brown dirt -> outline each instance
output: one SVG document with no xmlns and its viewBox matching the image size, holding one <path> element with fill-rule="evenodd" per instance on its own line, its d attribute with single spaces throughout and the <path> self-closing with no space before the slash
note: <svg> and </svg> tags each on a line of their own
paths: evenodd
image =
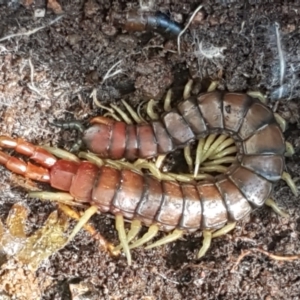
<svg viewBox="0 0 300 300">
<path fill-rule="evenodd" d="M 102 104 L 114 103 L 121 106 L 120 99 L 126 99 L 134 106 L 147 97 L 161 97 L 169 86 L 179 90 L 190 75 L 196 82 L 194 93 L 205 90 L 208 81 L 219 79 L 219 89 L 234 91 L 259 90 L 270 97 L 270 106 L 278 105 L 277 111 L 289 122 L 289 128 L 285 134 L 287 140 L 295 146 L 296 154 L 287 160 L 287 169 L 293 177 L 298 177 L 300 172 L 299 155 L 300 146 L 299 133 L 299 86 L 300 54 L 299 3 L 295 1 L 225 0 L 207 0 L 181 41 L 181 56 L 177 52 L 176 41 L 167 41 L 161 36 L 151 32 L 127 33 L 114 26 L 106 19 L 112 9 L 119 12 L 129 7 L 139 8 L 138 1 L 117 1 L 99 0 L 77 1 L 59 1 L 64 16 L 49 26 L 50 22 L 59 17 L 49 8 L 44 18 L 33 19 L 34 5 L 20 5 L 18 1 L 0 1 L 0 134 L 4 134 L 23 137 L 35 143 L 57 145 L 67 148 L 72 144 L 74 136 L 49 125 L 54 120 L 76 119 L 86 121 L 92 116 L 102 113 L 89 97 L 94 87 Z M 111 258 L 107 253 L 99 251 L 98 246 L 86 232 L 80 232 L 70 244 L 55 254 L 39 268 L 36 274 L 43 299 L 162 299 L 299 299 L 300 289 L 300 261 L 280 262 L 272 260 L 260 252 L 252 252 L 235 265 L 240 254 L 253 248 L 261 248 L 270 252 L 283 255 L 300 253 L 300 204 L 283 181 L 275 187 L 273 198 L 290 213 L 290 219 L 283 219 L 267 208 L 260 209 L 238 225 L 232 234 L 214 240 L 206 256 L 200 261 L 194 260 L 201 241 L 201 234 L 194 234 L 181 241 L 149 251 L 138 249 L 133 251 L 133 266 L 127 267 L 124 257 Z M 1 220 L 5 219 L 12 204 L 23 200 L 32 209 L 28 221 L 29 232 L 41 227 L 56 205 L 27 198 L 23 188 L 18 186 L 18 180 L 1 167 L 0 191 Z M 152 9 L 170 13 L 171 17 L 185 24 L 200 1 L 140 1 L 144 3 L 156 2 Z M 101 214 L 93 219 L 94 226 L 110 241 L 117 242 L 113 219 Z M 276 41 L 275 21 L 279 24 L 279 30 L 286 66 L 284 81 L 280 84 L 280 63 Z M 104 74 L 120 59 L 122 73 L 103 81 Z M 24 34 L 2 41 L 1 37 L 16 33 Z M 24 33 L 42 26 L 46 27 L 30 35 Z M 49 282 L 49 277 L 53 280 L 51 286 L 43 285 L 43 281 Z M 50 1 L 54 7 L 59 10 L 56 1 Z M 283 93 L 278 104 L 280 86 Z M 15 299 L 20 299 L 15 291 Z"/>
</svg>

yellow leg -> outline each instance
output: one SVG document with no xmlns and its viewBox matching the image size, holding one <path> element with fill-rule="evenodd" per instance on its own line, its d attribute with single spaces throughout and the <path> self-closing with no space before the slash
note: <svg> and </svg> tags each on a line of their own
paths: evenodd
<svg viewBox="0 0 300 300">
<path fill-rule="evenodd" d="M 96 206 L 92 206 L 88 208 L 81 217 L 68 238 L 68 242 L 72 240 L 76 235 L 84 226 L 90 219 L 92 216 L 98 212 L 98 208 Z"/>
<path fill-rule="evenodd" d="M 50 153 L 54 155 L 59 158 L 72 161 L 79 162 L 80 160 L 77 156 L 65 150 L 53 147 L 47 146 L 41 146 L 42 148 L 46 150 Z"/>
<path fill-rule="evenodd" d="M 184 156 L 190 172 L 191 174 L 193 170 L 193 161 L 191 155 L 191 151 L 190 144 L 188 144 L 184 149 Z"/>
<path fill-rule="evenodd" d="M 291 177 L 289 173 L 285 172 L 284 173 L 283 171 L 282 178 L 287 184 L 290 188 L 295 196 L 298 196 L 299 192 L 295 184 L 295 183 Z"/>
<path fill-rule="evenodd" d="M 229 169 L 225 166 L 219 165 L 214 165 L 210 166 L 204 166 L 199 168 L 200 171 L 203 172 L 213 172 L 224 173 Z"/>
<path fill-rule="evenodd" d="M 209 87 L 208 88 L 207 92 L 211 92 L 216 90 L 217 87 L 219 82 L 217 81 L 212 81 Z"/>
<path fill-rule="evenodd" d="M 223 157 L 219 159 L 217 159 L 203 163 L 203 166 L 207 166 L 220 165 L 225 164 L 232 163 L 237 160 L 235 156 L 225 156 L 227 157 Z"/>
<path fill-rule="evenodd" d="M 127 262 L 130 267 L 131 263 L 131 255 L 127 240 L 126 233 L 125 234 L 124 220 L 122 215 L 117 215 L 115 216 L 116 226 L 116 230 L 117 230 L 120 243 L 121 244 L 124 251 L 125 255 L 127 259 Z"/>
<path fill-rule="evenodd" d="M 152 239 L 158 232 L 159 230 L 159 226 L 157 225 L 151 225 L 148 229 L 147 233 L 144 234 L 143 237 L 137 240 L 133 243 L 129 245 L 129 249 L 132 249 L 140 246 L 146 243 Z"/>
<path fill-rule="evenodd" d="M 274 113 L 274 116 L 277 122 L 281 128 L 282 132 L 285 132 L 287 127 L 287 123 L 285 119 L 281 117 L 278 113 Z"/>
<path fill-rule="evenodd" d="M 285 142 L 286 146 L 286 150 L 285 155 L 286 157 L 290 157 L 294 155 L 295 152 L 294 148 L 291 143 L 287 142 Z"/>
<path fill-rule="evenodd" d="M 213 142 L 214 142 L 217 135 L 215 134 L 210 134 L 207 138 L 206 136 L 205 143 L 203 149 L 203 156 L 201 159 L 201 162 L 205 161 L 204 160 L 203 158 L 209 150 Z"/>
<path fill-rule="evenodd" d="M 156 168 L 160 169 L 162 165 L 164 160 L 166 157 L 166 155 L 159 155 L 155 161 L 155 164 Z"/>
<path fill-rule="evenodd" d="M 258 91 L 248 91 L 247 94 L 251 97 L 259 99 L 262 103 L 267 104 L 267 97 L 266 99 L 265 95 Z"/>
<path fill-rule="evenodd" d="M 154 243 L 146 247 L 145 248 L 145 249 L 149 249 L 163 245 L 174 241 L 178 239 L 182 236 L 184 231 L 182 230 L 176 229 L 170 234 L 169 234 L 163 238 L 162 238 Z"/>
<path fill-rule="evenodd" d="M 104 164 L 103 158 L 102 160 L 99 156 L 98 156 L 90 152 L 79 152 L 78 155 L 79 158 L 82 158 L 87 160 L 93 163 L 99 167 L 103 166 Z"/>
<path fill-rule="evenodd" d="M 231 222 L 233 223 L 229 223 L 222 228 L 214 232 L 213 231 L 212 238 L 214 238 L 219 237 L 228 233 L 233 230 L 236 226 L 236 222 Z"/>
<path fill-rule="evenodd" d="M 125 100 L 121 100 L 123 104 L 135 122 L 139 124 L 140 123 L 142 123 L 142 121 L 140 117 L 138 115 L 133 109 Z"/>
<path fill-rule="evenodd" d="M 30 198 L 37 198 L 41 200 L 46 200 L 53 201 L 69 205 L 74 206 L 82 206 L 84 205 L 73 200 L 75 198 L 68 193 L 62 192 L 56 192 L 36 191 L 31 191 L 33 192 L 29 192 L 28 194 Z"/>
<path fill-rule="evenodd" d="M 154 111 L 154 107 L 156 104 L 156 100 L 155 102 L 152 98 L 147 104 L 147 108 L 146 110 L 147 114 L 151 119 L 152 120 L 157 120 L 159 119 L 159 115 Z"/>
<path fill-rule="evenodd" d="M 137 220 L 133 220 L 131 224 L 131 226 L 130 230 L 127 235 L 127 243 L 128 243 L 136 237 L 142 227 L 141 221 Z M 122 245 L 121 244 L 114 248 L 116 249 L 113 250 L 120 250 L 122 249 Z"/>
<path fill-rule="evenodd" d="M 205 255 L 211 244 L 212 237 L 212 233 L 213 232 L 205 230 L 207 231 L 203 231 L 203 242 L 202 246 L 199 251 L 197 257 L 199 259 Z"/>
<path fill-rule="evenodd" d="M 269 198 L 269 199 L 266 200 L 265 204 L 273 209 L 275 213 L 276 213 L 281 216 L 288 219 L 289 215 L 279 208 L 279 207 L 274 200 Z"/>
<path fill-rule="evenodd" d="M 194 81 L 190 79 L 190 81 L 189 79 L 186 85 L 185 84 L 183 95 L 183 99 L 185 100 L 189 98 L 191 93 L 193 82 Z"/>
<path fill-rule="evenodd" d="M 134 123 L 132 121 L 125 112 L 115 105 L 114 104 L 110 104 L 113 109 L 119 114 L 126 124 L 130 124 Z"/>
<path fill-rule="evenodd" d="M 226 156 L 230 154 L 236 153 L 237 149 L 237 147 L 236 146 L 232 146 L 230 147 L 229 147 L 215 154 L 214 156 L 210 157 L 210 159 L 218 159 Z"/>
<path fill-rule="evenodd" d="M 194 176 L 197 176 L 198 174 L 199 169 L 201 161 L 201 158 L 203 154 L 203 149 L 205 141 L 206 140 L 201 138 L 198 142 L 197 148 L 196 151 L 195 165 L 194 170 Z"/>
<path fill-rule="evenodd" d="M 202 162 L 209 158 L 210 156 L 214 154 L 218 146 L 224 142 L 224 140 L 228 137 L 224 135 L 220 135 L 209 148 L 205 153 L 202 158 L 201 160 Z"/>
<path fill-rule="evenodd" d="M 171 106 L 172 95 L 172 91 L 170 88 L 167 93 L 166 97 L 164 101 L 164 111 L 168 112 L 169 111 L 172 109 Z"/>
<path fill-rule="evenodd" d="M 111 254 L 115 255 L 119 255 L 119 251 L 115 251 L 114 246 L 103 237 L 91 224 L 88 223 L 83 226 L 86 231 L 95 239 L 99 242 L 99 243 L 105 250 L 109 250 Z M 81 217 L 78 212 L 72 209 L 68 206 L 63 204 L 58 204 L 59 209 L 66 215 L 71 218 L 76 220 L 80 220 L 82 218 Z"/>
<path fill-rule="evenodd" d="M 233 139 L 231 138 L 229 138 L 226 140 L 221 144 L 217 147 L 210 157 L 214 156 L 213 155 L 218 153 L 222 151 L 222 150 L 235 143 Z"/>
</svg>

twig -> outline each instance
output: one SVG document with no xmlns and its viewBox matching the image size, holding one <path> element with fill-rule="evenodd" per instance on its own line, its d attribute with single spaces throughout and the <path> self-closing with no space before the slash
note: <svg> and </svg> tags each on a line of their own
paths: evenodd
<svg viewBox="0 0 300 300">
<path fill-rule="evenodd" d="M 31 58 L 28 59 L 28 60 L 31 72 L 30 73 L 30 77 L 31 83 L 26 85 L 31 89 L 31 90 L 35 92 L 40 96 L 46 99 L 50 99 L 45 95 L 43 95 L 35 85 L 34 82 L 34 67 L 32 63 Z"/>
<path fill-rule="evenodd" d="M 232 268 L 231 271 L 231 273 L 235 272 L 242 259 L 246 256 L 254 254 L 255 252 L 259 252 L 265 255 L 271 259 L 278 261 L 291 261 L 295 260 L 300 259 L 300 255 L 283 256 L 270 253 L 269 252 L 259 248 L 254 248 L 246 251 L 242 251 L 236 262 Z"/>
<path fill-rule="evenodd" d="M 204 5 L 199 5 L 201 6 L 198 6 L 190 18 L 187 24 L 184 28 L 179 34 L 177 38 L 177 42 L 178 52 L 179 56 L 181 54 L 180 49 L 180 39 L 183 34 L 188 28 L 196 15 L 203 6 Z"/>
<path fill-rule="evenodd" d="M 0 39 L 0 42 L 14 37 L 21 36 L 29 36 L 49 26 L 50 26 L 61 19 L 64 16 L 59 16 L 48 24 L 28 31 L 26 32 L 22 32 L 14 34 L 9 35 Z"/>
<path fill-rule="evenodd" d="M 279 28 L 280 28 L 279 23 L 275 22 L 275 26 L 276 40 L 278 52 L 280 68 L 280 88 L 279 97 L 281 98 L 282 96 L 283 84 L 286 67 L 286 63 L 285 62 L 283 53 L 281 43 Z"/>
</svg>

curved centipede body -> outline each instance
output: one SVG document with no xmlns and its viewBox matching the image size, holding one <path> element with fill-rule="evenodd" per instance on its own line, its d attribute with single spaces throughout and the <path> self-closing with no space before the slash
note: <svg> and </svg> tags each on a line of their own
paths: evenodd
<svg viewBox="0 0 300 300">
<path fill-rule="evenodd" d="M 183 210 L 188 196 L 184 193 L 198 194 L 196 198 L 201 199 L 197 214 L 210 217 L 209 209 L 215 212 L 215 221 L 206 222 L 204 217 L 197 228 L 216 228 L 226 223 L 229 218 L 235 220 L 243 218 L 251 209 L 251 205 L 256 207 L 261 206 L 271 193 L 273 183 L 280 179 L 284 168 L 284 158 L 285 146 L 283 134 L 270 109 L 258 100 L 242 93 L 224 93 L 215 91 L 195 97 L 191 97 L 181 102 L 174 108 L 162 116 L 161 121 L 154 121 L 148 124 L 140 124 L 134 125 L 116 121 L 98 122 L 97 118 L 92 122 L 97 122 L 83 133 L 83 140 L 89 150 L 103 157 L 109 157 L 115 159 L 125 158 L 133 161 L 136 157 L 148 158 L 171 152 L 178 148 L 182 148 L 193 141 L 212 133 L 227 134 L 235 140 L 238 151 L 237 160 L 224 175 L 216 176 L 214 182 L 201 182 L 196 185 L 197 193 L 191 191 L 194 187 L 188 186 L 175 187 L 171 190 L 176 191 L 175 199 L 180 199 L 181 205 L 178 212 L 182 209 L 181 215 L 187 214 Z M 174 215 L 174 220 L 179 221 L 178 214 L 174 212 L 169 215 Z M 164 211 L 164 200 L 159 210 Z"/>
<path fill-rule="evenodd" d="M 186 99 L 178 104 L 176 108 L 164 114 L 160 121 L 154 121 L 148 124 L 129 125 L 125 123 L 104 118 L 96 118 L 92 121 L 93 125 L 83 133 L 83 140 L 91 151 L 105 157 L 134 159 L 138 157 L 147 158 L 171 152 L 211 133 L 225 134 L 234 138 L 237 148 L 237 159 L 224 174 L 218 175 L 211 180 L 186 183 L 174 181 L 160 180 L 150 175 L 126 169 L 119 169 L 109 166 L 98 166 L 88 161 L 72 161 L 57 159 L 46 151 L 21 140 L 15 140 L 5 137 L 0 137 L 0 148 L 12 148 L 41 164 L 43 168 L 38 170 L 30 164 L 26 164 L 0 151 L 0 162 L 12 171 L 37 180 L 48 182 L 55 189 L 68 192 L 74 201 L 89 203 L 100 211 L 124 217 L 129 220 L 136 220 L 147 226 L 155 226 L 162 231 L 177 230 L 176 234 L 189 233 L 198 230 L 214 230 L 224 227 L 226 223 L 238 221 L 250 213 L 252 209 L 263 205 L 271 193 L 274 183 L 280 179 L 284 168 L 284 160 L 285 144 L 282 132 L 271 110 L 261 102 L 245 94 L 239 93 L 224 93 L 215 91 Z"/>
</svg>

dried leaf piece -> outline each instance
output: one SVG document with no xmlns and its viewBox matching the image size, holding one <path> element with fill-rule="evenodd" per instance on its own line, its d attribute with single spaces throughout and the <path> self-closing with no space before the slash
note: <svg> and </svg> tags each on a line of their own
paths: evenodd
<svg viewBox="0 0 300 300">
<path fill-rule="evenodd" d="M 66 245 L 68 239 L 66 234 L 65 234 L 69 226 L 69 223 L 67 217 L 63 215 L 59 217 L 57 211 L 53 211 L 49 216 L 44 226 L 38 230 L 31 236 L 27 239 L 24 248 L 15 256 L 17 260 L 27 265 L 32 270 L 36 270 L 39 266 L 41 262 L 60 249 Z"/>
<path fill-rule="evenodd" d="M 26 227 L 26 222 L 29 211 L 28 210 L 24 205 L 20 204 L 15 204 L 11 209 L 8 216 L 6 220 L 6 224 L 10 234 L 15 237 L 22 238 L 26 238 L 26 231 L 25 233 Z"/>
<path fill-rule="evenodd" d="M 25 243 L 26 239 L 25 229 L 27 214 L 28 216 L 28 209 L 24 206 L 20 204 L 15 204 L 10 211 L 7 220 L 7 229 L 0 220 L 0 250 L 6 254 L 10 256 L 14 255 L 22 249 Z"/>
</svg>

